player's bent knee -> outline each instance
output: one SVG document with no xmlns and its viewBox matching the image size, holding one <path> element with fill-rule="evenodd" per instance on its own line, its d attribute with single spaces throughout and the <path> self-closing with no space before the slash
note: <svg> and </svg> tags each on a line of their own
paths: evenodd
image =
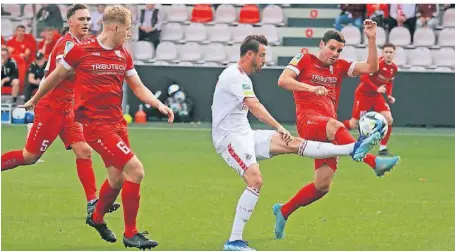
<svg viewBox="0 0 455 252">
<path fill-rule="evenodd" d="M 77 143 L 73 145 L 72 148 L 77 158 L 87 158 L 87 159 L 92 157 L 92 150 L 90 146 L 88 144 L 84 143 Z"/>
<path fill-rule="evenodd" d="M 393 123 L 393 117 L 389 116 L 390 117 L 386 117 L 386 122 L 387 120 L 388 125 L 392 125 Z"/>
<path fill-rule="evenodd" d="M 344 127 L 343 123 L 340 122 L 334 119 L 330 119 L 327 123 L 326 130 L 327 138 L 330 140 L 334 139 L 336 133 L 339 128 Z"/>
<path fill-rule="evenodd" d="M 142 164 L 139 159 L 135 156 L 125 165 L 124 170 L 124 172 L 126 179 L 136 183 L 140 183 L 143 179 L 145 175 L 144 169 Z"/>
<path fill-rule="evenodd" d="M 379 113 L 384 116 L 388 124 L 388 125 L 392 125 L 393 123 L 393 118 L 390 112 L 388 111 L 384 111 Z"/>
<path fill-rule="evenodd" d="M 259 190 L 263 184 L 263 178 L 261 173 L 259 169 L 259 165 L 257 164 L 252 164 L 247 170 L 244 175 L 245 182 L 246 182 L 248 186 L 255 188 Z"/>
<path fill-rule="evenodd" d="M 29 152 L 25 150 L 23 151 L 24 163 L 25 165 L 29 165 L 34 164 L 39 160 L 40 156 L 41 155 L 36 155 Z"/>
<path fill-rule="evenodd" d="M 330 184 L 331 184 L 330 180 L 318 179 L 316 179 L 314 183 L 317 190 L 321 192 L 329 192 L 330 188 Z"/>
</svg>

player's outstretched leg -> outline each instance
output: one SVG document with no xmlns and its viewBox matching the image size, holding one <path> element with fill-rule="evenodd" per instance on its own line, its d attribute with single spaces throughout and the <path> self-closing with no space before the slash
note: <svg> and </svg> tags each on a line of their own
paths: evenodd
<svg viewBox="0 0 455 252">
<path fill-rule="evenodd" d="M 136 225 L 136 221 L 139 208 L 140 198 L 140 184 L 144 176 L 144 169 L 142 164 L 136 156 L 135 156 L 129 160 L 124 167 L 125 181 L 124 181 L 121 195 L 124 209 L 124 216 L 125 230 L 123 238 L 123 243 L 125 247 L 133 247 L 141 249 L 150 249 L 155 247 L 159 244 L 143 235 L 149 232 L 138 232 Z"/>
<path fill-rule="evenodd" d="M 304 157 L 317 158 L 325 158 L 350 155 L 355 161 L 362 161 L 365 156 L 380 140 L 380 134 L 377 132 L 365 138 L 359 138 L 359 140 L 349 144 L 343 145 L 335 145 L 331 143 L 320 142 L 301 139 L 303 138 L 296 137 L 287 144 L 282 139 L 280 134 L 276 133 L 272 136 L 270 144 L 270 153 L 274 156 L 284 154 L 297 154 Z"/>
<path fill-rule="evenodd" d="M 41 155 L 36 155 L 31 153 L 24 149 L 22 150 L 16 150 L 12 151 L 2 154 L 1 159 L 2 164 L 1 165 L 1 169 L 2 173 L 4 171 L 13 169 L 18 167 L 19 166 L 35 164 L 39 159 Z"/>
<path fill-rule="evenodd" d="M 334 119 L 330 119 L 327 123 L 327 137 L 330 141 L 335 140 L 339 145 L 350 144 L 356 142 L 355 138 L 351 135 L 346 127 L 340 122 Z M 385 173 L 391 171 L 400 159 L 398 156 L 388 158 L 382 157 L 377 157 L 371 154 L 366 154 L 363 161 L 371 167 L 375 172 L 377 176 L 381 176 Z"/>
<path fill-rule="evenodd" d="M 247 185 L 246 189 L 245 189 L 240 197 L 236 208 L 236 212 L 230 238 L 224 245 L 223 250 L 228 251 L 254 251 L 255 249 L 251 248 L 246 241 L 243 240 L 243 231 L 246 224 L 250 218 L 259 198 L 260 192 L 261 187 L 263 182 L 261 173 L 259 169 L 259 164 L 255 162 L 249 166 L 243 174 L 243 177 Z"/>
<path fill-rule="evenodd" d="M 27 140 L 30 133 L 32 129 L 33 125 L 33 123 L 28 123 L 27 126 L 27 131 L 26 140 Z M 40 163 L 44 162 L 44 159 L 43 161 L 40 157 L 36 162 L 36 163 Z"/>
</svg>

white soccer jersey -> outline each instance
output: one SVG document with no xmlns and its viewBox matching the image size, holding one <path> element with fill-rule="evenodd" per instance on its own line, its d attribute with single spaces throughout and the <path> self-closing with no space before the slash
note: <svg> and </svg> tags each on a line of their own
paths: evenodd
<svg viewBox="0 0 455 252">
<path fill-rule="evenodd" d="M 247 116 L 248 112 L 248 108 L 243 102 L 245 97 L 255 97 L 252 82 L 248 75 L 235 63 L 224 70 L 220 75 L 217 82 L 213 98 L 212 109 L 212 133 L 213 143 L 219 154 L 225 147 L 223 143 L 228 135 L 247 134 L 252 132 Z"/>
</svg>

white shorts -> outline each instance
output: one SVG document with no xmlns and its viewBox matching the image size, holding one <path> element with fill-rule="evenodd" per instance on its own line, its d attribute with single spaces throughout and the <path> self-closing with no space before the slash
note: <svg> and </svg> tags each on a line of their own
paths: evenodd
<svg viewBox="0 0 455 252">
<path fill-rule="evenodd" d="M 276 133 L 276 131 L 270 130 L 255 130 L 249 134 L 235 135 L 227 136 L 225 143 L 224 150 L 220 154 L 227 164 L 231 167 L 241 176 L 243 176 L 248 167 L 260 160 L 271 158 L 270 151 L 270 144 L 272 136 Z"/>
</svg>

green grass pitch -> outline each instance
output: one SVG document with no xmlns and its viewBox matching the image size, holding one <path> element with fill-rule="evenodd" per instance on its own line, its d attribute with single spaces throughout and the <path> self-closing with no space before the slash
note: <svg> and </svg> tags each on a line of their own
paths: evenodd
<svg viewBox="0 0 455 252">
<path fill-rule="evenodd" d="M 420 130 L 396 129 L 389 144 L 393 153 L 399 154 L 402 160 L 393 172 L 383 178 L 378 178 L 366 164 L 352 162 L 349 158 L 342 158 L 330 193 L 321 200 L 307 207 L 299 209 L 288 221 L 285 240 L 274 240 L 273 235 L 274 218 L 271 206 L 276 202 L 284 202 L 313 178 L 313 163 L 311 159 L 291 155 L 278 157 L 260 162 L 264 183 L 259 201 L 244 233 L 244 239 L 248 240 L 251 246 L 259 250 L 455 250 L 455 131 Z M 138 225 L 140 231 L 148 230 L 159 243 L 158 250 L 221 250 L 224 243 L 229 236 L 237 201 L 245 186 L 243 180 L 217 156 L 211 142 L 210 131 L 186 129 L 175 124 L 175 130 L 163 130 L 164 123 L 152 128 L 133 126 L 128 130 L 132 147 L 144 165 L 146 173 L 142 186 Z M 43 157 L 46 162 L 1 173 L 1 218 L 1 250 L 124 250 L 121 239 L 114 244 L 109 244 L 101 240 L 95 230 L 85 225 L 85 198 L 77 177 L 73 153 L 64 150 L 61 142 L 58 138 Z M 2 152 L 23 147 L 26 127 L 2 126 Z M 120 239 L 123 232 L 123 214 L 121 209 L 107 216 L 106 221 Z M 105 180 L 105 172 L 100 157 L 94 153 L 94 163 L 98 186 Z"/>
</svg>

